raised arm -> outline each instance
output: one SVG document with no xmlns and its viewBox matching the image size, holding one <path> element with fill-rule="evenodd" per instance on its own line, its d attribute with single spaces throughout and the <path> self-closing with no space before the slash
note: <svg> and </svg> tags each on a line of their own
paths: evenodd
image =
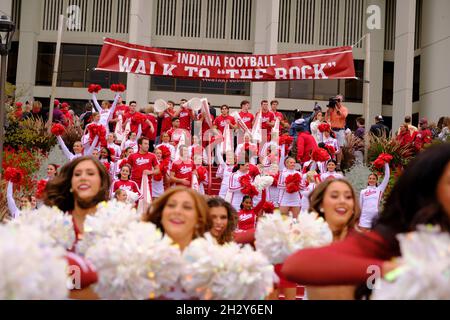
<svg viewBox="0 0 450 320">
<path fill-rule="evenodd" d="M 138 141 L 142 134 L 142 124 L 139 124 L 138 129 L 137 135 L 136 137 L 136 141 Z"/>
<path fill-rule="evenodd" d="M 62 138 L 58 135 L 57 137 L 56 135 L 57 141 L 67 159 L 70 160 L 74 157 L 74 154 L 71 153 L 65 144 Z"/>
<path fill-rule="evenodd" d="M 99 113 L 103 110 L 102 109 L 98 102 L 96 95 L 96 94 L 94 91 L 92 94 L 92 98 L 94 105 L 96 109 Z"/>
<path fill-rule="evenodd" d="M 10 181 L 9 180 L 7 187 L 7 202 L 8 208 L 10 212 L 12 218 L 14 219 L 18 217 L 20 213 L 20 211 L 16 205 L 13 195 L 13 183 Z"/>
<path fill-rule="evenodd" d="M 97 134 L 94 139 L 92 143 L 88 149 L 86 150 L 85 155 L 91 155 L 97 144 L 99 138 Z"/>
<path fill-rule="evenodd" d="M 382 182 L 379 186 L 378 188 L 382 193 L 385 190 L 389 182 L 390 176 L 390 168 L 388 163 L 385 163 L 385 172 L 384 177 Z"/>
<path fill-rule="evenodd" d="M 258 216 L 259 216 L 262 210 L 264 205 L 266 202 L 266 197 L 267 193 L 265 188 L 263 191 L 262 189 L 261 199 L 259 203 L 254 207 L 254 213 Z"/>
<path fill-rule="evenodd" d="M 108 123 L 111 120 L 117 105 L 118 101 L 120 97 L 120 93 L 116 93 L 112 106 L 109 112 L 109 115 L 107 121 Z"/>
</svg>

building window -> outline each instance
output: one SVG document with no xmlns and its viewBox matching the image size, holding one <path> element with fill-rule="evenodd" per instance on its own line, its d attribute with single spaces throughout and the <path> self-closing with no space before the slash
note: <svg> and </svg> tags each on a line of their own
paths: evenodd
<svg viewBox="0 0 450 320">
<path fill-rule="evenodd" d="M 383 65 L 383 79 L 382 100 L 382 104 L 385 105 L 393 105 L 393 99 L 394 77 L 394 62 L 385 61 Z"/>
<path fill-rule="evenodd" d="M 326 80 L 305 80 L 283 81 L 277 82 L 276 87 L 276 97 L 281 98 L 285 98 L 311 100 L 324 100 L 326 101 L 331 97 L 340 93 L 344 95 L 345 101 L 352 102 L 362 102 L 363 82 L 359 80 L 363 78 L 364 70 L 364 60 L 354 60 L 356 77 L 360 78 L 358 79 Z"/>
<path fill-rule="evenodd" d="M 83 88 L 92 83 L 100 84 L 103 88 L 108 88 L 111 84 L 120 82 L 126 84 L 127 74 L 123 73 L 96 71 L 93 69 L 96 67 L 102 46 L 96 45 L 68 44 L 61 44 L 61 53 L 58 72 L 57 86 L 64 87 L 78 87 Z M 36 85 L 50 86 L 52 81 L 52 73 L 56 47 L 56 43 L 47 43 L 39 42 L 38 47 L 38 54 L 36 74 Z"/>
<path fill-rule="evenodd" d="M 420 66 L 421 60 L 420 56 L 418 56 L 414 58 L 414 62 L 413 81 L 413 102 L 416 102 L 420 100 Z"/>
<path fill-rule="evenodd" d="M 7 82 L 11 83 L 12 84 L 16 84 L 17 67 L 18 55 L 19 42 L 16 41 L 11 43 L 11 49 L 9 53 L 8 52 L 7 67 Z"/>
</svg>

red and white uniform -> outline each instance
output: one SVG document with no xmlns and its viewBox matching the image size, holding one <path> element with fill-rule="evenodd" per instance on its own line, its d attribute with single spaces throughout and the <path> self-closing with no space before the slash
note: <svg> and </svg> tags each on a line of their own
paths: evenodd
<svg viewBox="0 0 450 320">
<path fill-rule="evenodd" d="M 153 126 L 154 132 L 153 130 L 153 134 L 150 129 L 150 125 L 146 122 L 142 124 L 142 129 L 143 135 L 151 141 L 155 141 L 156 140 L 157 126 L 157 118 L 152 114 L 145 114 L 146 117 L 150 122 Z"/>
<path fill-rule="evenodd" d="M 309 196 L 314 190 L 316 186 L 315 183 L 310 183 L 300 191 L 302 197 L 301 204 L 301 209 L 303 212 L 307 212 L 309 209 L 310 205 L 309 200 Z"/>
<path fill-rule="evenodd" d="M 189 159 L 188 159 L 184 161 L 180 159 L 174 162 L 173 162 L 170 168 L 170 171 L 174 173 L 175 178 L 180 179 L 185 179 L 192 183 L 192 175 L 195 169 L 195 165 L 193 161 Z M 176 183 L 172 185 L 176 185 L 185 186 L 182 184 L 178 184 Z"/>
<path fill-rule="evenodd" d="M 266 201 L 266 194 L 263 190 L 261 200 L 256 206 L 250 210 L 246 210 L 242 209 L 238 212 L 238 220 L 237 229 L 241 231 L 256 229 L 256 224 L 258 215 L 260 214 Z"/>
<path fill-rule="evenodd" d="M 128 112 L 126 112 L 123 117 L 123 121 L 125 124 L 128 120 L 132 121 L 130 123 L 130 128 L 131 132 L 138 134 L 138 129 L 140 122 L 139 122 L 135 120 L 139 117 L 142 118 L 146 118 L 145 115 L 139 112 L 135 112 L 131 113 L 130 111 Z"/>
<path fill-rule="evenodd" d="M 171 156 L 170 155 L 171 161 L 174 161 L 176 153 L 176 149 L 175 148 L 172 144 L 168 143 L 162 143 L 158 145 L 154 148 L 156 149 L 161 148 L 159 147 L 164 146 L 166 147 L 170 150 Z"/>
<path fill-rule="evenodd" d="M 325 138 L 324 137 L 322 142 L 326 145 L 332 146 L 335 150 L 337 152 L 339 152 L 340 148 L 339 147 L 338 141 L 330 136 L 331 137 Z"/>
<path fill-rule="evenodd" d="M 176 128 L 171 128 L 171 129 L 167 131 L 167 133 L 170 137 L 171 141 L 173 141 L 176 146 L 178 145 L 181 138 L 183 134 L 185 135 L 185 139 L 186 143 L 189 143 L 188 139 L 191 137 L 190 132 L 189 132 L 184 129 L 179 128 L 175 129 Z"/>
<path fill-rule="evenodd" d="M 205 188 L 208 184 L 209 183 L 208 176 L 208 170 L 203 166 L 199 166 L 195 169 L 197 170 L 199 185 L 199 193 L 201 194 L 205 194 Z"/>
<path fill-rule="evenodd" d="M 119 189 L 136 193 L 140 196 L 140 191 L 139 187 L 135 181 L 129 180 L 125 180 L 119 179 L 121 180 L 116 180 L 112 183 L 111 190 L 111 195 L 112 195 Z"/>
<path fill-rule="evenodd" d="M 300 171 L 284 169 L 280 174 L 278 182 L 278 186 L 280 190 L 279 195 L 279 204 L 281 208 L 282 206 L 289 207 L 300 207 L 301 201 L 301 195 L 300 191 L 292 193 L 288 193 L 286 190 L 286 178 L 291 175 L 299 175 L 301 180 L 301 175 Z"/>
<path fill-rule="evenodd" d="M 361 213 L 359 225 L 364 228 L 371 228 L 375 218 L 379 215 L 379 205 L 384 192 L 388 184 L 390 176 L 390 171 L 389 164 L 385 163 L 385 174 L 382 183 L 378 186 L 369 186 L 365 189 L 360 192 L 360 201 Z"/>
<path fill-rule="evenodd" d="M 258 149 L 257 144 L 253 143 L 248 143 L 249 147 L 249 150 L 251 149 L 255 151 L 248 151 L 249 152 L 251 156 L 250 160 L 251 164 L 255 165 L 257 164 L 258 154 Z M 237 158 L 245 156 L 243 154 L 245 152 L 246 143 L 241 143 L 236 147 L 235 154 Z"/>
<path fill-rule="evenodd" d="M 254 115 L 253 114 L 249 112 L 245 112 L 241 111 L 239 114 L 242 120 L 246 125 L 249 130 L 252 130 L 253 123 L 254 119 Z"/>
<path fill-rule="evenodd" d="M 340 173 L 333 171 L 335 172 L 330 172 L 328 171 L 320 175 L 320 181 L 323 182 L 329 179 L 344 179 L 344 176 Z"/>
<path fill-rule="evenodd" d="M 232 165 L 227 165 L 224 163 L 219 166 L 219 167 L 216 173 L 216 177 L 222 178 L 222 181 L 219 193 L 219 197 L 225 199 L 229 186 L 230 177 L 234 166 Z"/>
<path fill-rule="evenodd" d="M 229 122 L 231 126 L 236 124 L 234 117 L 230 116 L 231 115 L 226 116 L 220 115 L 215 119 L 213 124 L 216 126 L 217 126 L 218 130 L 220 130 L 223 135 L 223 133 L 227 122 Z"/>
<path fill-rule="evenodd" d="M 274 122 L 275 120 L 275 116 L 273 112 L 269 111 L 267 112 L 262 112 L 261 115 L 262 130 L 266 130 L 267 134 L 267 140 L 269 140 L 270 139 L 272 127 L 269 126 L 269 122 Z"/>
<path fill-rule="evenodd" d="M 230 200 L 231 205 L 235 208 L 236 212 L 240 210 L 240 206 L 242 202 L 244 195 L 241 191 L 243 187 L 240 182 L 240 178 L 245 175 L 249 174 L 249 172 L 244 173 L 239 170 L 231 174 L 229 181 L 229 189 L 228 191 L 232 193 L 231 202 Z"/>
<path fill-rule="evenodd" d="M 113 150 L 114 150 L 114 155 L 112 155 L 114 161 L 116 161 L 120 159 L 121 153 L 121 147 L 114 143 L 108 143 L 107 146 L 109 148 Z"/>
<path fill-rule="evenodd" d="M 157 157 L 152 153 L 149 152 L 144 154 L 138 153 L 131 154 L 128 158 L 128 162 L 132 168 L 131 180 L 135 181 L 140 187 L 141 185 L 142 176 L 144 170 L 151 170 L 158 165 Z"/>
<path fill-rule="evenodd" d="M 165 191 L 164 186 L 164 175 L 163 177 L 162 175 L 160 180 L 155 180 L 155 176 L 153 176 L 152 179 L 152 196 L 153 198 L 157 198 L 161 196 Z M 161 163 L 158 159 L 158 165 L 162 164 Z"/>
</svg>

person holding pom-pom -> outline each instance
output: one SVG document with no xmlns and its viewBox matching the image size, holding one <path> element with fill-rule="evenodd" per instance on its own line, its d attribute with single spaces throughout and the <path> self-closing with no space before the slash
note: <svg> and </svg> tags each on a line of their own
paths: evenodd
<svg viewBox="0 0 450 320">
<path fill-rule="evenodd" d="M 368 187 L 364 189 L 360 192 L 360 197 L 361 217 L 359 223 L 359 227 L 364 230 L 371 230 L 374 220 L 378 217 L 380 209 L 380 203 L 384 192 L 388 184 L 390 176 L 390 169 L 388 161 L 382 160 L 383 154 L 375 161 L 378 163 L 380 159 L 384 164 L 385 172 L 384 177 L 382 183 L 378 186 L 378 177 L 376 173 L 371 173 L 368 178 Z M 387 155 L 388 159 L 393 156 Z"/>
<path fill-rule="evenodd" d="M 285 161 L 285 165 L 286 169 L 280 174 L 278 182 L 278 186 L 280 190 L 279 200 L 280 208 L 280 212 L 285 215 L 288 215 L 290 211 L 296 218 L 300 211 L 301 197 L 301 173 L 295 169 L 296 162 L 293 158 L 289 157 Z"/>
<path fill-rule="evenodd" d="M 252 197 L 248 196 L 249 195 L 244 196 L 240 206 L 241 210 L 238 213 L 238 221 L 237 230 L 246 230 L 255 229 L 256 225 L 257 219 L 263 211 L 264 204 L 266 203 L 266 190 L 263 190 L 261 200 L 254 208 L 253 203 Z"/>
<path fill-rule="evenodd" d="M 60 124 L 54 124 L 51 129 L 51 132 L 56 136 L 58 144 L 59 144 L 64 154 L 69 161 L 84 155 L 90 155 L 95 148 L 98 141 L 98 136 L 95 137 L 93 141 L 88 150 L 84 153 L 82 142 L 78 141 L 74 142 L 72 149 L 73 149 L 73 153 L 68 149 L 66 145 L 61 136 L 64 132 L 64 127 Z"/>
</svg>

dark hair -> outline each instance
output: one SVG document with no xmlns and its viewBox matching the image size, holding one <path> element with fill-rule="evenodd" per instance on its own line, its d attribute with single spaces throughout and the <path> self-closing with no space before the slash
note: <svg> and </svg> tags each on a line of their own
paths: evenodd
<svg viewBox="0 0 450 320">
<path fill-rule="evenodd" d="M 217 240 L 219 244 L 223 244 L 227 242 L 231 242 L 233 239 L 233 231 L 235 230 L 237 222 L 237 214 L 235 209 L 230 203 L 219 197 L 212 197 L 207 200 L 208 207 L 211 208 L 217 207 L 221 207 L 225 208 L 227 212 L 227 216 L 228 220 L 227 227 L 221 237 Z M 212 226 L 212 220 L 211 222 L 211 228 Z"/>
<path fill-rule="evenodd" d="M 260 104 L 262 105 L 264 103 L 268 103 L 268 100 L 264 100 L 266 99 L 262 100 L 261 100 Z"/>
<path fill-rule="evenodd" d="M 358 117 L 356 120 L 357 123 L 361 125 L 364 125 L 365 123 L 365 119 L 362 117 Z"/>
<path fill-rule="evenodd" d="M 168 103 L 166 104 L 172 104 L 173 107 L 175 104 L 172 100 L 170 100 L 166 102 Z"/>
<path fill-rule="evenodd" d="M 49 166 L 53 166 L 55 170 L 55 176 L 59 175 L 58 174 L 58 169 L 60 166 L 54 163 L 48 163 Z"/>
<path fill-rule="evenodd" d="M 248 195 L 245 195 L 242 200 L 240 206 L 241 209 L 243 209 L 243 204 L 246 200 L 250 199 L 251 201 L 252 199 L 253 198 Z"/>
<path fill-rule="evenodd" d="M 147 137 L 143 136 L 145 137 L 140 137 L 138 140 L 138 145 L 142 145 L 142 142 L 145 140 L 150 141 Z"/>
<path fill-rule="evenodd" d="M 179 118 L 177 117 L 173 117 L 172 119 L 172 123 L 177 120 L 179 120 Z"/>
<path fill-rule="evenodd" d="M 224 108 L 229 109 L 229 106 L 225 104 L 224 104 L 219 108 L 222 109 Z"/>
<path fill-rule="evenodd" d="M 106 159 L 109 163 L 113 163 L 112 162 L 111 152 L 110 149 L 106 147 L 102 147 L 102 149 L 100 151 L 100 158 L 101 156 L 101 152 L 103 149 L 107 151 L 107 155 Z"/>
<path fill-rule="evenodd" d="M 46 186 L 46 191 L 44 197 L 44 204 L 51 207 L 54 206 L 58 207 L 61 211 L 65 212 L 73 210 L 75 207 L 75 200 L 72 192 L 71 191 L 71 178 L 72 180 L 74 170 L 79 163 L 86 161 L 92 161 L 98 169 L 101 181 L 101 186 L 99 192 L 91 200 L 78 204 L 83 208 L 90 208 L 95 206 L 100 202 L 109 200 L 110 178 L 105 168 L 101 162 L 92 156 L 83 156 L 74 159 L 63 166 L 58 176 L 48 182 Z"/>
<path fill-rule="evenodd" d="M 275 103 L 279 104 L 279 101 L 277 100 L 273 100 L 270 102 L 270 106 L 271 105 Z"/>
<path fill-rule="evenodd" d="M 404 121 L 406 123 L 411 123 L 411 119 L 412 121 L 411 116 L 405 116 Z"/>
<path fill-rule="evenodd" d="M 432 224 L 439 225 L 443 231 L 450 232 L 450 220 L 443 207 L 438 201 L 436 191 L 437 185 L 450 161 L 450 144 L 440 144 L 427 149 L 411 161 L 393 188 L 387 199 L 383 210 L 374 226 L 374 230 L 378 232 L 392 245 L 392 249 L 399 253 L 398 243 L 395 236 L 399 233 L 403 233 L 415 230 L 418 225 L 425 224 Z"/>
<path fill-rule="evenodd" d="M 240 105 L 241 107 L 246 104 L 250 104 L 251 103 L 247 100 L 242 100 L 244 101 L 241 101 Z"/>
<path fill-rule="evenodd" d="M 117 175 L 118 178 L 121 179 L 121 172 L 123 167 L 128 167 L 129 169 L 129 173 L 128 180 L 130 180 L 132 168 L 131 169 L 131 164 L 130 166 L 127 162 L 126 164 L 124 164 Z"/>
<path fill-rule="evenodd" d="M 132 103 L 137 104 L 137 102 L 133 100 L 129 102 L 129 105 L 134 104 Z"/>
</svg>

